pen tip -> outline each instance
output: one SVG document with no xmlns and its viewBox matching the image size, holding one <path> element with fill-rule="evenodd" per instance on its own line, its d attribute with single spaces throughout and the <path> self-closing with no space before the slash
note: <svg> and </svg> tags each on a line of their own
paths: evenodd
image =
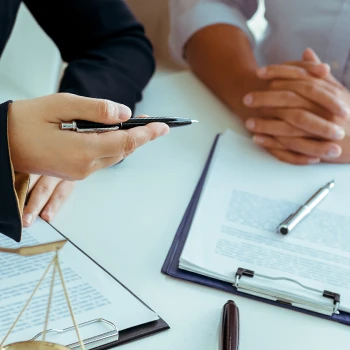
<svg viewBox="0 0 350 350">
<path fill-rule="evenodd" d="M 192 123 L 198 123 L 200 121 L 196 120 L 191 120 Z"/>
<path fill-rule="evenodd" d="M 333 178 L 333 180 L 328 183 L 330 184 L 328 184 L 330 188 L 333 188 L 335 185 L 335 181 Z"/>
</svg>

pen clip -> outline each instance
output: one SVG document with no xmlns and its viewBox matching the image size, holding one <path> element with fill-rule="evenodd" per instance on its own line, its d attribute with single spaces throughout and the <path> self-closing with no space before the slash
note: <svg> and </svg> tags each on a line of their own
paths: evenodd
<svg viewBox="0 0 350 350">
<path fill-rule="evenodd" d="M 100 128 L 95 128 L 81 129 L 77 127 L 75 130 L 76 132 L 83 133 L 102 133 L 111 131 L 115 131 L 119 129 L 119 126 L 112 126 L 114 127 Z"/>
<path fill-rule="evenodd" d="M 72 121 L 71 123 L 61 123 L 60 125 L 60 129 L 63 130 L 68 130 L 75 131 L 79 133 L 101 133 L 110 131 L 114 131 L 118 130 L 121 126 L 121 123 L 118 125 L 106 127 L 99 127 L 93 128 L 95 127 L 87 128 L 79 128 L 79 127 L 76 121 Z"/>
</svg>

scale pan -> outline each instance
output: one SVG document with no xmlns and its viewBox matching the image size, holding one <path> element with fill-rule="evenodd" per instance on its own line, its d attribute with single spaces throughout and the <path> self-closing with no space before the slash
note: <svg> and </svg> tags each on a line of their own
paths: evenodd
<svg viewBox="0 0 350 350">
<path fill-rule="evenodd" d="M 0 350 L 72 350 L 64 346 L 50 342 L 34 341 L 25 341 L 21 342 L 17 342 L 3 346 Z"/>
</svg>

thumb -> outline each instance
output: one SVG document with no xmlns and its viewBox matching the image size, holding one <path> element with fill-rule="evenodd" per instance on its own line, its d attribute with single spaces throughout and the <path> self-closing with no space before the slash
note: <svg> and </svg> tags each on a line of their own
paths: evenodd
<svg viewBox="0 0 350 350">
<path fill-rule="evenodd" d="M 93 122 L 109 124 L 124 122 L 130 118 L 132 114 L 130 108 L 125 105 L 104 99 L 91 98 L 65 93 L 59 93 L 57 94 L 50 95 L 52 104 L 57 117 L 63 121 L 80 120 L 92 121 Z"/>
</svg>

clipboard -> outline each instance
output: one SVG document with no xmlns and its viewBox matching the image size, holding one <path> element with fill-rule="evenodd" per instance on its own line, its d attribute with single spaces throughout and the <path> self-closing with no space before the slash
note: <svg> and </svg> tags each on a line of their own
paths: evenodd
<svg viewBox="0 0 350 350">
<path fill-rule="evenodd" d="M 159 320 L 127 329 L 119 331 L 117 326 L 112 322 L 102 318 L 98 318 L 93 320 L 88 321 L 78 324 L 79 329 L 86 326 L 96 323 L 103 323 L 111 329 L 107 331 L 82 340 L 83 344 L 91 349 L 99 349 L 103 350 L 118 346 L 131 341 L 154 334 L 163 330 L 169 329 L 169 326 L 160 318 Z M 64 333 L 74 331 L 74 325 L 63 329 L 49 329 L 44 333 Z M 102 341 L 109 338 L 113 338 L 115 340 L 100 346 L 91 346 L 100 341 Z M 69 344 L 64 345 L 72 350 L 80 347 L 79 342 L 76 342 Z M 44 334 L 41 331 L 29 340 L 34 341 Z"/>
<path fill-rule="evenodd" d="M 91 350 L 104 350 L 147 337 L 166 330 L 170 329 L 170 326 L 158 315 L 160 319 L 150 322 L 118 331 L 118 325 L 112 323 L 111 321 L 99 318 L 78 324 L 78 327 L 84 327 L 96 322 L 104 323 L 110 327 L 108 331 L 83 340 L 84 345 L 88 345 Z M 51 227 L 100 268 L 137 299 L 150 310 L 154 311 L 129 289 L 108 271 L 98 263 L 90 256 L 52 225 L 48 223 Z M 112 341 L 101 345 L 94 346 L 95 343 L 108 338 L 112 338 Z M 68 344 L 67 347 L 74 349 L 79 347 L 79 343 L 77 341 L 76 343 Z M 71 326 L 59 331 L 65 332 L 69 332 L 70 330 L 74 330 L 74 326 Z M 38 338 L 41 334 L 39 333 L 32 338 L 32 340 Z M 54 331 L 49 329 L 45 332 L 52 332 Z"/>
<path fill-rule="evenodd" d="M 215 139 L 201 175 L 194 192 L 182 219 L 161 270 L 163 274 L 217 289 L 237 295 L 292 310 L 344 324 L 350 326 L 350 313 L 339 311 L 339 313 L 334 313 L 330 316 L 320 313 L 303 309 L 284 303 L 278 302 L 240 291 L 231 283 L 222 281 L 185 270 L 179 268 L 179 262 L 181 254 L 185 244 L 200 197 L 210 165 L 220 134 L 215 137 Z"/>
<path fill-rule="evenodd" d="M 81 343 L 70 336 L 76 336 L 76 324 L 80 330 L 82 327 L 85 332 L 85 338 L 81 340 L 87 349 L 102 350 L 114 347 L 164 331 L 170 328 L 168 324 L 156 313 L 158 319 L 154 318 L 139 324 L 134 324 L 120 330 L 117 324 L 114 323 L 117 317 L 113 321 L 100 317 L 96 311 L 95 319 L 82 320 L 77 325 L 73 319 L 74 325 L 61 323 L 59 328 L 55 328 L 47 329 L 39 333 L 30 335 L 29 331 L 26 339 L 21 339 L 18 335 L 18 339 L 14 339 L 9 343 L 28 341 L 35 341 L 45 337 L 49 334 L 55 337 L 54 343 L 62 343 L 65 347 L 73 349 L 80 348 Z M 57 250 L 67 242 L 69 242 L 75 252 L 77 250 L 85 257 L 85 261 L 91 260 L 91 266 L 96 265 L 96 269 L 102 270 L 104 274 L 109 276 L 112 281 L 110 285 L 117 283 L 123 291 L 124 295 L 131 294 L 132 298 L 137 300 L 141 304 L 150 311 L 155 312 L 109 272 L 85 252 L 49 223 L 44 223 L 54 232 L 65 239 L 53 242 L 40 244 L 33 247 L 26 246 L 14 249 L 2 248 L 2 252 L 7 253 L 13 253 L 25 256 L 37 255 L 43 253 L 56 251 L 56 254 L 47 267 L 43 276 L 38 279 L 36 286 L 30 297 L 27 301 L 12 327 L 14 327 L 41 284 L 53 263 L 57 263 Z M 66 342 L 71 341 L 71 344 L 63 344 L 64 341 L 59 339 L 62 334 L 67 335 Z M 47 246 L 49 249 L 54 243 L 56 249 L 51 249 L 40 251 L 39 247 Z M 51 283 L 50 292 L 53 292 L 54 282 L 54 277 L 51 277 Z M 61 268 L 55 265 L 52 276 L 54 276 L 56 267 L 62 275 Z M 50 294 L 47 306 L 49 311 L 52 294 Z M 113 318 L 116 316 L 113 311 L 106 316 Z M 13 328 L 11 328 L 3 340 L 5 342 Z M 90 325 L 92 328 L 90 334 L 88 328 Z M 94 330 L 93 326 L 98 326 Z M 65 291 L 64 282 L 62 282 Z M 1 349 L 3 344 L 0 343 Z M 29 248 L 34 248 L 29 251 Z M 68 334 L 72 331 L 73 334 Z"/>
</svg>

